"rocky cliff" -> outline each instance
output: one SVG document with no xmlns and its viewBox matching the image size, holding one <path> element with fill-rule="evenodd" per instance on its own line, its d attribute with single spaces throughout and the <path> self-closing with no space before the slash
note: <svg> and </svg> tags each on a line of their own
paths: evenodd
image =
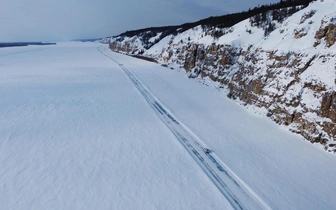
<svg viewBox="0 0 336 210">
<path fill-rule="evenodd" d="M 265 17 L 253 17 L 228 28 L 221 29 L 213 27 L 198 26 L 185 32 L 167 36 L 159 41 L 157 39 L 161 34 L 153 34 L 151 39 L 157 43 L 147 49 L 141 45 L 141 37 L 116 37 L 109 40 L 111 49 L 119 52 L 130 53 L 143 53 L 147 56 L 154 58 L 163 64 L 184 68 L 190 78 L 201 78 L 207 82 L 211 81 L 226 92 L 229 97 L 236 100 L 245 105 L 252 105 L 264 110 L 266 115 L 279 124 L 286 125 L 291 131 L 300 134 L 312 143 L 320 143 L 328 151 L 336 152 L 336 33 L 336 0 L 325 0 L 313 2 L 307 7 L 286 18 L 280 20 L 276 14 L 287 13 L 291 8 L 267 12 L 265 19 L 261 24 L 255 21 Z"/>
</svg>

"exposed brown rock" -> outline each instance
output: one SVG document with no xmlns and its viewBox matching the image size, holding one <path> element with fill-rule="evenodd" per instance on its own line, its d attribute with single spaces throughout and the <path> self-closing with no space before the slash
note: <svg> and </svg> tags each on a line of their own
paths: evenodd
<svg viewBox="0 0 336 210">
<path fill-rule="evenodd" d="M 319 30 L 316 32 L 315 37 L 316 39 L 320 40 L 324 38 L 325 38 L 326 45 L 327 47 L 331 47 L 336 41 L 336 25 L 331 23 L 329 25 L 325 26 L 323 26 L 325 23 L 326 22 L 322 20 L 321 26 Z M 317 44 L 313 44 L 316 45 L 318 45 Z M 318 43 L 318 41 L 316 42 Z"/>
<path fill-rule="evenodd" d="M 304 23 L 307 19 L 311 18 L 316 12 L 315 10 L 311 10 L 310 12 L 306 13 L 301 17 L 300 24 Z"/>
<path fill-rule="evenodd" d="M 336 92 L 331 92 L 323 95 L 321 106 L 321 115 L 330 119 L 335 123 L 336 123 Z"/>
<path fill-rule="evenodd" d="M 265 107 L 268 111 L 267 116 L 277 123 L 284 125 L 288 125 L 292 131 L 301 135 L 311 142 L 324 145 L 326 150 L 336 152 L 336 93 L 327 89 L 324 85 L 317 82 L 310 81 L 303 83 L 300 78 L 304 72 L 308 70 L 315 60 L 322 62 L 327 62 L 331 55 L 319 55 L 305 54 L 301 52 L 296 52 L 280 53 L 276 51 L 272 51 L 266 52 L 261 49 L 250 46 L 246 49 L 235 48 L 229 45 L 218 45 L 214 44 L 207 46 L 201 44 L 189 43 L 177 48 L 171 41 L 158 58 L 167 63 L 170 62 L 178 63 L 185 69 L 190 77 L 207 77 L 216 82 L 220 83 L 222 87 L 226 86 L 229 92 L 228 97 L 234 99 L 238 99 L 244 104 L 250 104 L 260 107 Z M 320 28 L 316 33 L 315 37 L 320 44 L 323 39 L 328 47 L 334 44 L 336 36 L 336 29 L 335 25 L 329 24 L 328 26 Z M 308 107 L 301 101 L 300 88 L 313 92 L 314 96 L 320 102 L 320 106 L 314 108 Z M 131 53 L 133 49 L 131 44 L 127 43 L 121 46 L 117 43 L 111 43 L 110 47 L 115 50 L 124 52 Z M 311 113 L 317 116 L 317 119 L 322 119 L 316 121 L 307 117 L 306 113 Z M 297 31 L 297 38 L 301 37 L 303 30 Z M 321 23 L 326 26 L 326 21 Z M 172 58 L 177 59 L 172 61 Z"/>
<path fill-rule="evenodd" d="M 303 28 L 299 30 L 294 30 L 294 38 L 297 39 L 303 38 L 302 37 L 307 35 L 307 33 Z"/>
<path fill-rule="evenodd" d="M 328 28 L 326 36 L 326 46 L 329 47 L 330 47 L 335 43 L 336 39 L 336 25 L 332 24 L 331 23 L 328 27 Z"/>
<path fill-rule="evenodd" d="M 325 22 L 323 19 L 321 22 L 321 26 L 319 30 L 315 33 L 315 38 L 320 40 L 325 37 L 328 30 L 328 28 L 326 27 L 322 27 L 322 24 L 323 26 Z"/>
</svg>

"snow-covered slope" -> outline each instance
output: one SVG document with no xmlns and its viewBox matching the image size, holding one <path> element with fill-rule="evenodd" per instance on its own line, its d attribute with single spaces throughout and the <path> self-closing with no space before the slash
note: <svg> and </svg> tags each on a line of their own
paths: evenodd
<svg viewBox="0 0 336 210">
<path fill-rule="evenodd" d="M 204 82 L 224 89 L 230 98 L 238 99 L 242 104 L 260 108 L 258 112 L 262 112 L 279 124 L 287 125 L 290 130 L 300 134 L 313 143 L 321 143 L 327 151 L 336 151 L 336 43 L 336 0 L 320 0 L 312 3 L 307 7 L 288 17 L 284 15 L 279 18 L 279 14 L 289 14 L 292 8 L 270 11 L 243 21 L 229 28 L 222 29 L 199 26 L 171 37 L 167 37 L 144 52 L 144 55 L 155 58 L 160 62 L 173 68 L 184 68 L 190 78 L 201 78 Z M 118 42 L 112 40 L 111 49 L 118 51 L 123 51 L 122 47 L 117 49 L 113 46 Z M 132 47 L 132 43 L 127 43 Z"/>
<path fill-rule="evenodd" d="M 122 35 L 120 36 L 110 38 L 106 38 L 100 41 L 103 43 L 110 43 L 114 49 L 115 49 L 119 51 L 123 51 L 129 54 L 140 54 L 144 53 L 144 52 L 162 39 L 162 32 L 153 32 L 149 30 L 145 31 L 133 36 Z"/>
</svg>

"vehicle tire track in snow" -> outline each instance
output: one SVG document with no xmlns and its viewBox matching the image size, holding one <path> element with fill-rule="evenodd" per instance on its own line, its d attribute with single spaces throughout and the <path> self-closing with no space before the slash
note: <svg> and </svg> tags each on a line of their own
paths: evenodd
<svg viewBox="0 0 336 210">
<path fill-rule="evenodd" d="M 124 65 L 107 55 L 98 48 L 98 51 L 115 63 L 123 70 L 133 84 L 156 113 L 160 119 L 189 153 L 228 201 L 234 209 L 239 209 L 243 210 L 248 209 L 272 209 L 236 175 L 213 153 L 205 153 L 204 150 L 206 148 L 203 142 L 174 116 L 168 110 L 158 98 L 150 92 L 150 90 L 128 69 Z"/>
</svg>

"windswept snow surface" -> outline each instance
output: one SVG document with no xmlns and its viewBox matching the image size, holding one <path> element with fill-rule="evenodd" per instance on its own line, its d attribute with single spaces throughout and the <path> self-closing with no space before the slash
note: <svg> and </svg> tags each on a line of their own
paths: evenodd
<svg viewBox="0 0 336 210">
<path fill-rule="evenodd" d="M 270 209 L 270 207 L 259 197 L 242 181 L 214 155 L 212 153 L 209 149 L 205 147 L 203 142 L 190 130 L 175 117 L 170 112 L 164 105 L 133 73 L 122 64 L 108 55 L 101 51 L 106 56 L 112 61 L 121 67 L 121 68 L 129 78 L 147 102 L 157 114 L 162 121 L 173 134 L 176 138 L 185 148 L 216 186 L 223 195 L 229 202 L 234 209 Z"/>
<path fill-rule="evenodd" d="M 55 46 L 46 46 L 4 49 L 0 49 L 0 209 L 228 209 L 235 208 L 220 192 L 195 160 L 153 109 L 120 66 L 108 59 L 114 59 L 125 68 L 151 93 L 153 98 L 161 103 L 196 140 L 200 140 L 203 147 L 210 148 L 212 156 L 233 175 L 252 194 L 274 209 L 336 209 L 336 201 L 334 197 L 336 190 L 336 157 L 305 141 L 300 137 L 283 130 L 266 118 L 250 113 L 214 89 L 206 87 L 195 80 L 190 80 L 185 77 L 183 71 L 173 70 L 148 62 L 112 52 L 105 46 L 94 43 L 62 43 Z M 254 206 L 247 206 L 249 210 Z"/>
<path fill-rule="evenodd" d="M 0 49 L 0 205 L 0 209 L 35 209 L 70 209 L 198 209 L 230 209 L 230 205 L 189 155 L 182 146 L 176 143 L 173 135 L 159 119 L 132 84 L 123 71 L 100 53 L 97 49 L 98 44 L 69 43 L 56 46 Z"/>
</svg>

